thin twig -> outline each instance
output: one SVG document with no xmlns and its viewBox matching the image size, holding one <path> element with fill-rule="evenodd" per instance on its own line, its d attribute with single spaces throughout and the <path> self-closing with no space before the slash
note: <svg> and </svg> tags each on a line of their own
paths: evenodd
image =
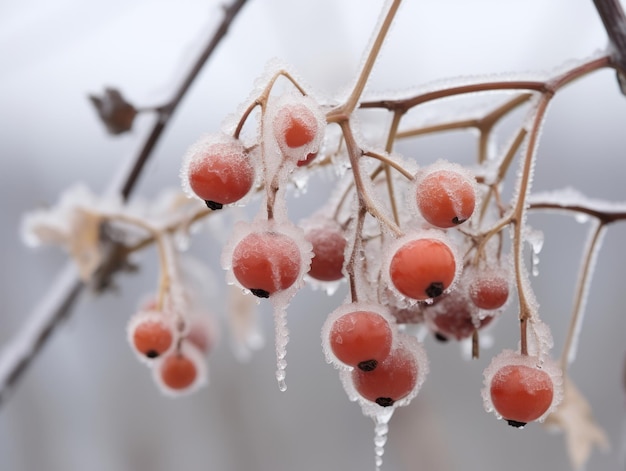
<svg viewBox="0 0 626 471">
<path fill-rule="evenodd" d="M 37 357 L 55 329 L 69 314 L 85 285 L 80 279 L 73 263 L 69 262 L 59 273 L 49 289 L 27 320 L 22 328 L 4 348 L 0 357 L 0 406 L 5 403 L 9 395 L 32 362 Z M 224 16 L 220 24 L 180 85 L 175 92 L 171 101 L 159 109 L 158 119 L 128 169 L 118 181 L 113 180 L 108 191 L 114 194 L 120 193 L 125 201 L 131 194 L 145 165 L 177 107 L 202 68 L 226 34 L 230 26 L 246 2 L 246 0 L 234 0 L 229 6 L 224 8 Z"/>
</svg>

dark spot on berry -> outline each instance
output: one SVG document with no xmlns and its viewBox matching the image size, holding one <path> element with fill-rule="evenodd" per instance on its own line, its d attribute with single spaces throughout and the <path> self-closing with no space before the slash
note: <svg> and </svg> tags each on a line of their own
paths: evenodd
<svg viewBox="0 0 626 471">
<path fill-rule="evenodd" d="M 439 296 L 443 293 L 444 289 L 444 286 L 442 282 L 432 282 L 428 287 L 425 291 L 425 292 L 430 298 L 434 298 Z"/>
<path fill-rule="evenodd" d="M 270 294 L 268 291 L 261 289 L 251 289 L 250 291 L 256 296 L 260 298 L 269 298 Z"/>
<path fill-rule="evenodd" d="M 373 359 L 364 361 L 358 363 L 358 368 L 366 372 L 372 371 L 376 368 L 378 364 L 377 360 Z"/>
<path fill-rule="evenodd" d="M 387 397 L 380 397 L 375 400 L 375 401 L 377 404 L 383 407 L 388 407 L 393 405 L 395 401 L 391 398 Z"/>
<path fill-rule="evenodd" d="M 434 334 L 435 339 L 439 341 L 440 342 L 444 343 L 449 341 L 449 339 L 443 335 L 437 332 L 437 333 Z"/>
<path fill-rule="evenodd" d="M 507 418 L 507 423 L 511 426 L 516 428 L 520 428 L 524 427 L 527 423 L 513 420 L 508 420 Z"/>
<path fill-rule="evenodd" d="M 206 200 L 205 202 L 208 208 L 212 210 L 218 210 L 223 208 L 223 204 L 217 202 Z"/>
<path fill-rule="evenodd" d="M 456 215 L 454 218 L 453 216 L 452 222 L 453 224 L 458 225 L 463 223 L 468 219 L 459 219 Z"/>
<path fill-rule="evenodd" d="M 145 354 L 148 358 L 153 359 L 159 356 L 159 353 L 155 350 L 148 350 Z"/>
</svg>

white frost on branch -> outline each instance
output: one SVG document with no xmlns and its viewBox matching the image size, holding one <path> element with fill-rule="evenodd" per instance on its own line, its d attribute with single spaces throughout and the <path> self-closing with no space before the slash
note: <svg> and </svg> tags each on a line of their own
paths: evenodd
<svg viewBox="0 0 626 471">
<path fill-rule="evenodd" d="M 626 212 L 626 202 L 615 202 L 594 198 L 588 197 L 578 190 L 571 187 L 567 187 L 562 189 L 531 194 L 527 200 L 529 204 L 547 204 L 561 207 L 564 209 L 572 209 L 580 207 L 600 213 L 609 213 Z"/>
<path fill-rule="evenodd" d="M 21 233 L 23 241 L 29 246 L 54 245 L 60 246 L 68 252 L 77 265 L 81 279 L 88 280 L 91 275 L 101 262 L 103 256 L 100 241 L 100 231 L 104 213 L 119 208 L 121 204 L 119 198 L 106 200 L 100 199 L 83 184 L 79 183 L 72 186 L 63 192 L 57 204 L 49 208 L 34 210 L 24 216 L 21 225 Z"/>
<path fill-rule="evenodd" d="M 21 227 L 21 236 L 26 245 L 33 247 L 45 245 L 56 245 L 66 250 L 76 264 L 82 281 L 87 281 L 102 262 L 104 255 L 102 241 L 102 229 L 104 221 L 113 224 L 125 241 L 129 242 L 141 235 L 145 237 L 145 229 L 127 222 L 132 221 L 152 221 L 146 225 L 161 230 L 171 225 L 178 228 L 175 235 L 178 239 L 186 238 L 194 217 L 203 206 L 197 201 L 189 200 L 179 191 L 166 191 L 152 200 L 136 200 L 130 205 L 125 205 L 119 196 L 97 196 L 81 182 L 70 187 L 62 193 L 57 203 L 53 206 L 32 211 L 23 216 Z"/>
</svg>

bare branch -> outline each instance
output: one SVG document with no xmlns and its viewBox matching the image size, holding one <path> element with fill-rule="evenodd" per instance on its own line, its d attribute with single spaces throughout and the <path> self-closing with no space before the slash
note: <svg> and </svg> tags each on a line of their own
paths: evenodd
<svg viewBox="0 0 626 471">
<path fill-rule="evenodd" d="M 598 12 L 608 36 L 613 50 L 611 57 L 617 71 L 618 80 L 622 93 L 626 95 L 626 16 L 619 0 L 593 0 L 595 6 Z"/>
<path fill-rule="evenodd" d="M 69 263 L 58 275 L 41 301 L 31 314 L 22 328 L 3 349 L 0 356 L 0 407 L 4 404 L 7 398 L 31 363 L 35 359 L 60 323 L 69 316 L 75 302 L 85 287 L 73 265 Z M 226 34 L 231 24 L 245 4 L 247 0 L 234 0 L 229 6 L 224 8 L 224 18 L 197 59 L 184 77 L 183 81 L 168 104 L 158 109 L 158 118 L 127 171 L 123 173 L 119 181 L 113 180 L 109 187 L 109 191 L 114 194 L 120 193 L 125 200 L 129 198 L 148 160 L 177 107 L 202 68 Z M 111 250 L 109 254 L 115 254 L 116 250 Z M 108 264 L 106 259 L 102 265 Z"/>
</svg>

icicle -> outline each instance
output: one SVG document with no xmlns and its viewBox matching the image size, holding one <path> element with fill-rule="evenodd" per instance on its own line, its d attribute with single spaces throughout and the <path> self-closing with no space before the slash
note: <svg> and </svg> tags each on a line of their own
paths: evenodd
<svg viewBox="0 0 626 471">
<path fill-rule="evenodd" d="M 375 449 L 374 447 L 375 455 L 376 471 L 380 471 L 383 461 L 384 447 L 386 443 L 389 429 L 388 423 L 392 416 L 395 409 L 394 407 L 387 407 L 389 408 L 384 408 L 373 417 L 375 424 L 375 435 L 374 439 Z"/>
<path fill-rule="evenodd" d="M 538 230 L 528 230 L 525 236 L 526 241 L 530 244 L 532 253 L 531 264 L 531 272 L 534 277 L 539 276 L 539 255 L 543 247 L 544 240 L 543 233 Z"/>
<path fill-rule="evenodd" d="M 282 392 L 286 391 L 287 387 L 285 380 L 286 376 L 286 368 L 287 364 L 286 357 L 286 346 L 289 340 L 289 334 L 287 326 L 287 315 L 285 307 L 281 306 L 275 306 L 274 312 L 275 334 L 275 345 L 277 364 L 276 376 L 279 388 Z"/>
</svg>

